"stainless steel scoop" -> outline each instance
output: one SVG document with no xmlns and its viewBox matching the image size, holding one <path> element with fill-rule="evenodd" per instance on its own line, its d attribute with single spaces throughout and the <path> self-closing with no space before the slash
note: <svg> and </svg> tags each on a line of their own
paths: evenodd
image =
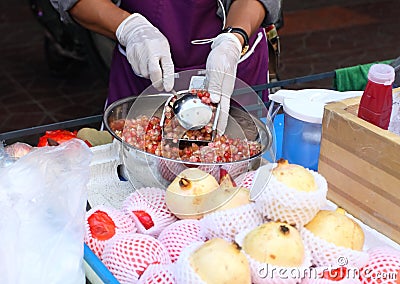
<svg viewBox="0 0 400 284">
<path fill-rule="evenodd" d="M 217 133 L 217 127 L 220 110 L 220 105 L 215 106 L 213 107 L 203 103 L 196 93 L 190 92 L 189 90 L 174 92 L 166 101 L 163 107 L 160 123 L 162 134 L 162 139 L 165 143 L 176 146 L 182 149 L 193 144 L 202 145 L 207 145 L 208 143 L 213 141 Z M 166 132 L 171 130 L 171 124 L 174 118 L 179 125 L 176 129 L 175 135 L 170 135 Z M 202 131 L 206 129 L 206 135 L 198 138 L 192 138 L 194 133 L 191 131 Z M 172 113 L 172 117 L 167 113 Z"/>
<path fill-rule="evenodd" d="M 185 93 L 178 98 L 173 104 L 172 109 L 174 114 L 181 125 L 183 127 L 188 130 L 196 130 L 200 129 L 205 126 L 209 123 L 212 117 L 212 108 L 208 105 L 204 104 L 199 97 L 195 94 L 189 93 Z"/>
</svg>

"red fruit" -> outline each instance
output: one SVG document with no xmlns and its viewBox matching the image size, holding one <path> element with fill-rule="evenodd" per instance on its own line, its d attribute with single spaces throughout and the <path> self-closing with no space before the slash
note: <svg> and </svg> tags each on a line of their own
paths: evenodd
<svg viewBox="0 0 400 284">
<path fill-rule="evenodd" d="M 126 120 L 124 119 L 121 119 L 117 120 L 110 122 L 110 127 L 114 130 L 118 130 L 122 131 L 126 122 Z"/>
<path fill-rule="evenodd" d="M 132 211 L 139 220 L 145 229 L 147 230 L 154 226 L 154 223 L 150 215 L 146 212 L 142 210 L 138 210 L 140 211 Z"/>
<path fill-rule="evenodd" d="M 222 168 L 220 168 L 220 179 L 228 174 L 228 171 L 226 169 Z"/>
<path fill-rule="evenodd" d="M 92 236 L 93 237 L 101 241 L 104 241 L 109 239 L 115 235 L 115 227 L 116 227 L 114 222 L 108 215 L 108 214 L 102 211 L 96 211 L 88 218 L 88 222 Z"/>
<path fill-rule="evenodd" d="M 149 118 L 144 115 L 133 120 L 127 120 L 123 131 L 112 127 L 114 131 L 128 143 L 135 147 L 146 151 L 150 153 L 160 155 L 167 158 L 176 159 L 193 162 L 200 162 L 201 149 L 206 149 L 203 147 L 208 147 L 207 152 L 210 152 L 210 156 L 205 157 L 206 161 L 215 162 L 227 162 L 238 161 L 256 154 L 261 150 L 260 145 L 256 142 L 250 142 L 240 139 L 231 139 L 223 135 L 221 136 L 217 135 L 214 140 L 207 145 L 198 146 L 194 143 L 180 152 L 178 147 L 171 147 L 167 149 L 168 144 L 163 144 L 161 153 L 153 144 L 159 145 L 162 140 L 160 121 L 159 117 L 153 117 Z M 163 133 L 164 137 L 170 138 L 174 139 L 174 143 L 178 143 L 178 138 L 182 136 L 182 128 L 176 120 L 171 120 L 173 116 L 171 110 L 166 112 L 165 117 Z M 184 135 L 193 140 L 211 140 L 212 127 L 209 124 L 202 129 L 194 131 L 189 130 Z M 208 92 L 201 92 L 200 95 L 205 100 L 210 100 Z M 230 147 L 231 144 L 235 147 Z M 193 93 L 197 93 L 195 90 Z"/>
<path fill-rule="evenodd" d="M 158 236 L 162 229 L 169 225 L 169 224 L 174 222 L 178 219 L 168 209 L 165 202 L 165 189 L 158 188 L 144 187 L 133 192 L 126 198 L 122 205 L 122 209 L 126 216 L 136 224 L 139 232 L 144 234 L 148 234 L 154 236 Z"/>
<path fill-rule="evenodd" d="M 220 177 L 219 184 L 226 183 L 232 184 L 232 187 L 236 187 L 237 186 L 235 182 L 230 175 L 226 169 L 222 168 L 220 168 Z"/>
<path fill-rule="evenodd" d="M 201 91 L 197 91 L 197 96 L 201 99 L 205 94 L 205 93 Z"/>
<path fill-rule="evenodd" d="M 84 241 L 93 252 L 101 259 L 104 248 L 107 243 L 120 234 L 133 233 L 137 230 L 132 220 L 121 211 L 113 208 L 101 205 L 99 205 L 91 209 L 86 213 L 85 232 Z"/>
<path fill-rule="evenodd" d="M 136 283 L 140 277 L 145 271 L 150 264 L 170 264 L 171 262 L 168 252 L 161 242 L 152 236 L 140 234 L 122 234 L 112 239 L 107 245 L 104 250 L 103 257 L 103 263 L 118 280 L 121 283 Z"/>
<path fill-rule="evenodd" d="M 346 278 L 347 274 L 347 268 L 345 267 L 340 267 L 338 268 L 324 271 L 322 278 L 327 279 L 333 281 L 340 281 Z"/>
<path fill-rule="evenodd" d="M 54 145 L 60 144 L 74 138 L 77 138 L 77 131 L 72 132 L 65 130 L 55 130 L 51 131 L 46 131 L 45 135 L 44 135 L 39 138 L 38 147 L 49 146 L 49 141 L 53 141 Z"/>
<path fill-rule="evenodd" d="M 152 116 L 150 119 L 149 123 L 147 124 L 146 131 L 147 132 L 152 129 L 157 129 L 159 126 L 160 120 L 161 119 L 156 116 Z"/>
<path fill-rule="evenodd" d="M 77 138 L 77 131 L 69 132 L 71 131 L 65 130 L 54 130 L 52 131 L 46 131 L 45 135 L 41 136 L 38 143 L 37 147 L 52 146 L 57 146 L 62 143 L 74 138 Z M 83 141 L 90 147 L 92 147 L 91 143 L 90 143 L 86 140 Z"/>
<path fill-rule="evenodd" d="M 225 152 L 224 155 L 225 160 L 228 162 L 230 161 L 231 155 L 229 152 Z"/>
<path fill-rule="evenodd" d="M 89 147 L 93 147 L 93 146 L 88 140 L 84 140 L 84 141 Z"/>
</svg>

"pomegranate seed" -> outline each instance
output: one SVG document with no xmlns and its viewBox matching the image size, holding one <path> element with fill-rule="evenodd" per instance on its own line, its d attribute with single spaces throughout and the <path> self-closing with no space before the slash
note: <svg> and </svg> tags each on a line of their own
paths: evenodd
<svg viewBox="0 0 400 284">
<path fill-rule="evenodd" d="M 162 143 L 162 129 L 160 125 L 160 118 L 156 116 L 148 117 L 144 115 L 138 117 L 134 119 L 121 120 L 111 125 L 116 134 L 124 141 L 139 149 L 143 150 L 156 155 L 174 159 L 195 162 L 228 162 L 240 160 L 258 154 L 261 150 L 261 145 L 255 141 L 248 141 L 240 139 L 234 139 L 230 138 L 225 135 L 216 135 L 214 141 L 211 141 L 212 124 L 198 130 L 185 131 L 173 117 L 172 108 L 166 107 L 166 119 L 164 125 L 164 135 L 177 143 L 180 138 L 184 137 L 196 140 L 210 140 L 207 146 L 200 146 L 195 143 L 181 150 L 177 147 L 172 147 L 168 144 Z M 210 97 L 209 92 L 196 92 L 200 98 L 205 99 Z"/>
</svg>

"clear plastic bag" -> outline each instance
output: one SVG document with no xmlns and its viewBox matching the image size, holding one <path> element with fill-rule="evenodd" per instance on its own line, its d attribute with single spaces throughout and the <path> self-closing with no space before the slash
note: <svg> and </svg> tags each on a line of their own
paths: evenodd
<svg viewBox="0 0 400 284">
<path fill-rule="evenodd" d="M 90 170 L 89 166 L 92 153 L 85 143 L 77 139 L 73 139 L 58 146 L 37 148 L 8 166 L 0 168 L 0 283 L 11 283 L 16 284 L 69 283 L 74 284 L 85 283 L 85 277 L 83 261 L 85 215 L 87 198 L 86 188 L 90 175 Z"/>
</svg>

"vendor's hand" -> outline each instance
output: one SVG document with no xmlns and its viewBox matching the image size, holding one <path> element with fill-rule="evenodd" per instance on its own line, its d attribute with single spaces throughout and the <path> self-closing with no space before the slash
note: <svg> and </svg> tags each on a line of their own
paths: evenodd
<svg viewBox="0 0 400 284">
<path fill-rule="evenodd" d="M 167 38 L 143 16 L 137 13 L 134 13 L 124 20 L 117 29 L 116 36 L 120 44 L 126 47 L 126 56 L 135 74 L 145 78 L 150 79 L 154 87 L 158 90 L 172 91 L 174 83 L 174 67 L 170 51 L 170 47 Z"/>
<path fill-rule="evenodd" d="M 218 133 L 223 134 L 227 125 L 229 114 L 230 102 L 230 98 L 233 91 L 235 82 L 237 67 L 241 54 L 242 46 L 238 38 L 233 33 L 222 33 L 215 38 L 211 46 L 212 50 L 208 56 L 206 64 L 206 77 L 207 87 L 212 103 L 220 103 L 220 113 L 218 123 Z"/>
</svg>

